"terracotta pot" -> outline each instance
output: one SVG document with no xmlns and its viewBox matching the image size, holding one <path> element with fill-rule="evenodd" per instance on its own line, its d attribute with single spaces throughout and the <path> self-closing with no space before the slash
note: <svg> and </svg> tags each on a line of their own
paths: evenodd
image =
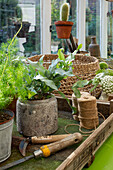
<svg viewBox="0 0 113 170">
<path fill-rule="evenodd" d="M 59 39 L 69 39 L 70 37 L 71 30 L 73 25 L 73 22 L 69 21 L 57 21 L 55 22 L 57 35 Z"/>
<path fill-rule="evenodd" d="M 8 109 L 12 111 L 16 114 L 16 106 L 17 98 L 14 98 L 12 102 L 8 105 L 6 109 Z"/>
</svg>

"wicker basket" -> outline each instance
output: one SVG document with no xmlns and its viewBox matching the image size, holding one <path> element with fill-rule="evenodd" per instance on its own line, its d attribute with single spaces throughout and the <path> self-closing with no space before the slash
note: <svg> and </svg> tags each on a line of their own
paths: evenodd
<svg viewBox="0 0 113 170">
<path fill-rule="evenodd" d="M 73 62 L 73 71 L 74 75 L 76 75 L 84 80 L 85 79 L 90 80 L 95 77 L 95 73 L 99 68 L 99 63 L 97 58 L 90 56 L 86 56 L 82 54 L 76 54 L 75 56 L 75 60 Z M 69 77 L 61 81 L 61 85 L 59 89 L 59 91 L 63 92 L 67 97 L 71 97 L 73 92 L 71 87 L 72 87 L 73 84 L 79 80 L 76 76 L 72 76 L 74 77 Z M 44 67 L 48 68 L 51 63 L 51 61 L 56 59 L 58 56 L 59 55 L 52 54 L 48 54 L 44 56 Z M 91 94 L 97 98 L 100 96 L 101 92 L 100 87 L 99 89 L 99 85 Z M 36 55 L 28 58 L 32 61 L 39 61 L 39 60 L 42 55 Z M 89 92 L 93 85 L 91 84 L 92 85 L 84 86 L 86 87 L 79 89 L 82 91 Z M 54 93 L 55 95 L 59 95 L 58 94 L 55 90 Z M 67 58 L 67 55 L 66 56 Z"/>
</svg>

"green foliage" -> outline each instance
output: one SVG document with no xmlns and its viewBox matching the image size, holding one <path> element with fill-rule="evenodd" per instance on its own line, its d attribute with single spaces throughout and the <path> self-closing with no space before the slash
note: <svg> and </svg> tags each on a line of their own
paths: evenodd
<svg viewBox="0 0 113 170">
<path fill-rule="evenodd" d="M 40 62 L 33 62 L 29 60 L 28 61 L 29 65 L 32 69 L 36 70 L 34 74 L 34 76 L 33 80 L 31 84 L 32 89 L 34 89 L 37 95 L 36 94 L 37 99 L 49 98 L 47 97 L 55 90 L 59 91 L 58 90 L 58 89 L 60 86 L 60 81 L 68 76 L 73 76 L 72 69 L 72 62 L 74 59 L 74 55 L 72 54 L 66 58 L 65 57 L 63 53 L 62 54 L 63 49 L 59 49 L 58 54 L 58 58 L 56 60 L 52 60 L 51 64 L 50 64 L 48 69 L 44 68 L 43 65 L 43 57 L 38 61 Z M 32 99 L 34 97 L 33 95 Z"/>
<path fill-rule="evenodd" d="M 71 54 L 67 57 L 65 57 L 63 53 L 63 49 L 58 50 L 58 57 L 56 60 L 52 60 L 51 64 L 50 64 L 48 69 L 44 68 L 43 63 L 43 58 L 44 56 L 41 57 L 39 61 L 35 62 L 30 61 L 30 60 L 23 57 L 18 56 L 18 50 L 16 47 L 17 40 L 15 40 L 13 44 L 11 40 L 7 40 L 9 41 L 7 43 L 3 43 L 0 50 L 0 82 L 1 80 L 0 89 L 0 109 L 4 108 L 12 101 L 15 96 L 20 98 L 23 101 L 30 99 L 45 99 L 51 97 L 51 93 L 55 90 L 57 90 L 57 92 L 60 85 L 60 81 L 68 76 L 73 76 L 72 69 L 72 61 L 73 61 L 75 57 L 74 58 L 75 53 Z M 63 97 L 65 95 L 59 92 Z M 68 103 L 70 101 L 65 97 L 67 99 Z"/>
<path fill-rule="evenodd" d="M 100 65 L 100 69 L 107 69 L 108 68 L 108 64 L 104 62 L 100 62 L 99 65 Z"/>
<path fill-rule="evenodd" d="M 85 80 L 81 80 L 77 82 L 72 86 L 75 88 L 72 88 L 75 94 L 75 95 L 79 97 L 80 94 L 79 93 L 78 88 L 80 87 L 84 87 L 84 86 L 92 83 L 94 85 L 92 89 L 89 91 L 91 92 L 99 85 L 101 85 L 102 90 L 107 94 L 113 92 L 113 87 L 112 89 L 113 85 L 113 70 L 111 69 L 99 69 L 96 73 L 96 75 L 93 79 L 89 81 Z"/>
<path fill-rule="evenodd" d="M 78 88 L 82 88 L 90 83 L 89 82 L 88 80 L 80 80 L 75 83 L 74 84 L 72 87 L 72 89 L 76 97 L 79 98 L 81 95 L 79 90 L 78 89 Z"/>
<path fill-rule="evenodd" d="M 22 58 L 18 56 L 17 51 L 18 53 L 18 49 L 16 48 L 17 42 L 17 40 L 16 39 L 12 45 L 11 44 L 13 42 L 10 40 L 9 39 L 7 43 L 2 43 L 0 50 L 0 87 L 0 109 L 6 108 L 5 107 L 9 104 L 10 104 L 14 97 L 22 97 L 25 101 L 27 94 L 32 92 L 25 88 L 30 85 L 33 76 L 29 76 L 29 71 L 27 65 L 23 62 Z M 11 47 L 9 46 L 11 45 Z"/>
<path fill-rule="evenodd" d="M 60 11 L 60 17 L 61 21 L 67 21 L 68 20 L 69 12 L 69 3 L 65 3 L 63 4 L 62 5 Z"/>
</svg>

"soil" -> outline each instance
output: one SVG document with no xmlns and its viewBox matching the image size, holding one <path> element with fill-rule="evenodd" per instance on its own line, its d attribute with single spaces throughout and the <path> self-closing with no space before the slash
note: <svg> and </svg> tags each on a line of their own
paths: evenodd
<svg viewBox="0 0 113 170">
<path fill-rule="evenodd" d="M 2 111 L 0 111 L 0 123 L 6 122 L 6 121 L 11 119 L 11 116 L 6 113 Z"/>
</svg>

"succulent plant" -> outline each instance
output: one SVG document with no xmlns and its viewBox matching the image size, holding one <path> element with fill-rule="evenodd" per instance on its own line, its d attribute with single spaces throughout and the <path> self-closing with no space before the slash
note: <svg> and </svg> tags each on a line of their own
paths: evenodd
<svg viewBox="0 0 113 170">
<path fill-rule="evenodd" d="M 102 87 L 103 92 L 106 92 L 104 93 L 109 94 L 113 92 L 113 76 L 105 75 L 107 76 L 102 77 L 100 80 L 100 84 Z"/>
<path fill-rule="evenodd" d="M 67 21 L 69 16 L 69 12 L 70 8 L 69 3 L 66 3 L 62 4 L 62 5 L 60 9 L 60 20 L 63 21 Z"/>
</svg>

